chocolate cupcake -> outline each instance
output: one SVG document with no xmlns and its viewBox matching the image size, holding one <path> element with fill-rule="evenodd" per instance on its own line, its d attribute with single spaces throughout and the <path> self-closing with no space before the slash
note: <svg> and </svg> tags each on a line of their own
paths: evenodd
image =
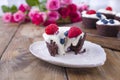
<svg viewBox="0 0 120 80">
<path fill-rule="evenodd" d="M 76 52 L 74 53 L 76 54 L 80 54 L 78 53 L 82 52 L 82 47 L 84 43 L 86 35 L 86 34 L 82 32 L 80 28 L 76 27 L 70 27 L 72 28 L 68 27 L 58 27 L 58 26 L 54 24 L 52 24 L 48 25 L 45 29 L 45 33 L 43 35 L 44 39 L 46 43 L 46 45 L 51 56 L 60 55 L 64 55 L 68 53 L 70 51 Z"/>
<path fill-rule="evenodd" d="M 82 14 L 82 21 L 83 25 L 85 28 L 94 29 L 96 28 L 96 22 L 100 19 L 102 19 L 107 18 L 103 15 L 100 15 L 98 12 L 97 14 L 95 10 L 90 10 L 88 11 L 84 11 Z"/>
<path fill-rule="evenodd" d="M 116 12 L 113 11 L 111 7 L 107 7 L 106 9 L 101 9 L 97 11 L 97 12 L 101 13 L 107 17 L 109 19 L 114 19 Z"/>
<path fill-rule="evenodd" d="M 119 32 L 120 22 L 116 20 L 110 19 L 103 19 L 96 22 L 97 27 L 96 25 L 98 33 L 98 34 L 103 36 L 110 37 L 117 37 L 117 36 Z"/>
</svg>

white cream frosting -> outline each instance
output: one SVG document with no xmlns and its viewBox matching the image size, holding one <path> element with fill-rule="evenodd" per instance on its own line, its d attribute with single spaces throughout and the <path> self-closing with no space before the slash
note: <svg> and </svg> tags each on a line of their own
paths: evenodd
<svg viewBox="0 0 120 80">
<path fill-rule="evenodd" d="M 107 25 L 111 26 L 116 25 L 120 25 L 120 22 L 116 20 L 114 20 L 114 24 L 108 23 L 109 24 L 105 24 L 100 20 L 95 23 L 98 25 Z M 110 19 L 106 20 L 109 21 L 109 20 Z"/>
<path fill-rule="evenodd" d="M 115 15 L 116 13 L 117 12 L 107 10 L 105 9 L 99 9 L 98 12 L 107 14 L 111 14 Z"/>
<path fill-rule="evenodd" d="M 90 14 L 92 15 L 86 14 L 86 11 L 83 11 L 82 13 L 82 17 L 90 18 L 99 19 L 96 14 Z M 102 18 L 101 16 L 102 19 L 106 19 L 106 16 L 105 16 L 101 14 Z"/>
<path fill-rule="evenodd" d="M 117 13 L 116 16 L 119 17 L 120 17 L 120 13 Z"/>
<path fill-rule="evenodd" d="M 83 33 L 77 37 L 75 38 L 69 38 L 64 35 L 64 32 L 68 31 L 70 28 L 71 27 L 63 27 L 65 28 L 59 27 L 59 33 L 57 33 L 59 34 L 49 35 L 45 33 L 43 35 L 45 41 L 49 43 L 50 43 L 51 39 L 52 41 L 53 39 L 54 43 L 55 41 L 58 47 L 58 54 L 60 55 L 64 55 L 66 52 L 68 48 L 68 46 L 69 48 L 72 43 L 74 46 L 77 45 L 78 42 L 80 37 L 82 36 L 83 39 L 84 34 L 85 33 Z M 65 37 L 65 44 L 61 44 L 60 41 L 61 37 L 63 40 Z"/>
</svg>

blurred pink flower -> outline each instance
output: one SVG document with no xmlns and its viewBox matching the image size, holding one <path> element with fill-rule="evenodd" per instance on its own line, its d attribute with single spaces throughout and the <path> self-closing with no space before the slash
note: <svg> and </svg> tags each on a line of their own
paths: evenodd
<svg viewBox="0 0 120 80">
<path fill-rule="evenodd" d="M 31 19 L 35 16 L 33 15 L 39 13 L 39 11 L 35 9 L 31 9 L 29 13 L 28 14 L 28 15 L 30 18 Z"/>
<path fill-rule="evenodd" d="M 76 12 L 77 10 L 77 5 L 73 4 L 70 4 L 67 6 L 70 10 L 70 12 Z"/>
<path fill-rule="evenodd" d="M 60 7 L 60 0 L 47 0 L 46 7 L 48 10 L 58 10 Z"/>
<path fill-rule="evenodd" d="M 45 21 L 47 18 L 47 13 L 45 12 L 39 12 L 39 14 L 43 17 L 43 21 Z"/>
<path fill-rule="evenodd" d="M 13 14 L 13 17 L 16 22 L 22 22 L 25 18 L 25 14 L 21 11 L 17 11 L 17 12 Z"/>
<path fill-rule="evenodd" d="M 66 7 L 63 7 L 58 10 L 58 11 L 60 14 L 62 18 L 67 18 L 68 17 L 70 13 L 70 9 Z"/>
<path fill-rule="evenodd" d="M 16 21 L 15 22 L 14 18 L 12 14 L 11 22 L 15 23 Z"/>
<path fill-rule="evenodd" d="M 47 15 L 48 15 L 48 19 L 52 21 L 55 21 L 59 19 L 59 13 L 56 11 L 49 11 Z"/>
<path fill-rule="evenodd" d="M 42 24 L 45 26 L 47 26 L 51 24 L 57 24 L 56 21 L 47 20 Z"/>
<path fill-rule="evenodd" d="M 43 16 L 39 13 L 35 13 L 32 18 L 32 23 L 36 25 L 39 25 L 44 22 Z"/>
<path fill-rule="evenodd" d="M 63 5 L 67 5 L 72 3 L 72 0 L 61 0 L 61 4 Z"/>
<path fill-rule="evenodd" d="M 80 13 L 78 12 L 71 12 L 70 15 L 70 19 L 72 23 L 82 21 L 82 18 Z"/>
<path fill-rule="evenodd" d="M 12 13 L 8 12 L 4 14 L 2 18 L 4 22 L 11 22 L 12 17 Z"/>
<path fill-rule="evenodd" d="M 79 11 L 81 12 L 85 10 L 88 10 L 89 6 L 85 4 L 81 4 L 78 8 Z"/>
<path fill-rule="evenodd" d="M 25 4 L 21 4 L 19 7 L 19 10 L 23 12 L 29 11 L 31 9 L 29 5 Z"/>
</svg>

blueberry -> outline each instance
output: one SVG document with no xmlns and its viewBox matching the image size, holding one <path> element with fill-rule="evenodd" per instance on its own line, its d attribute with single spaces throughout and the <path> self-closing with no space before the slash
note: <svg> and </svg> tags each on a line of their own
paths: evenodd
<svg viewBox="0 0 120 80">
<path fill-rule="evenodd" d="M 96 16 L 101 19 L 101 13 L 96 13 Z"/>
<path fill-rule="evenodd" d="M 109 23 L 114 24 L 114 20 L 112 18 L 111 20 L 110 18 Z"/>
<path fill-rule="evenodd" d="M 104 24 L 108 24 L 108 21 L 104 19 L 102 19 L 102 21 Z"/>
<path fill-rule="evenodd" d="M 67 36 L 68 36 L 68 31 L 64 32 L 64 35 Z"/>
<path fill-rule="evenodd" d="M 60 41 L 61 44 L 64 44 L 65 42 L 65 38 L 61 38 Z"/>
</svg>

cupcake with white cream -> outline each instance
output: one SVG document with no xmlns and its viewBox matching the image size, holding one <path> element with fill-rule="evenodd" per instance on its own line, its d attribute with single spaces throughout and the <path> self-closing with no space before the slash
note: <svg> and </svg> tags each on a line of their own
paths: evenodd
<svg viewBox="0 0 120 80">
<path fill-rule="evenodd" d="M 72 51 L 76 53 L 74 54 L 78 54 L 80 50 L 81 52 L 82 48 L 85 38 L 85 33 L 82 32 L 80 28 L 76 27 L 70 27 L 72 28 L 66 27 L 58 27 L 58 26 L 54 24 L 52 24 L 48 25 L 45 29 L 45 33 L 43 35 L 44 39 L 46 43 L 46 45 L 48 49 L 48 52 L 49 50 L 51 56 L 60 55 L 65 55 L 67 52 Z"/>
<path fill-rule="evenodd" d="M 96 24 L 97 30 L 99 35 L 110 37 L 117 37 L 118 33 L 119 33 L 120 23 L 119 21 L 112 19 L 103 19 L 96 22 Z"/>
<path fill-rule="evenodd" d="M 107 9 L 99 9 L 97 12 L 101 13 L 107 17 L 109 19 L 114 19 L 116 13 L 117 12 L 113 11 L 112 7 L 108 6 L 108 7 L 105 8 Z"/>
<path fill-rule="evenodd" d="M 94 10 L 87 10 L 89 11 L 84 11 L 82 14 L 82 16 L 83 24 L 85 28 L 96 28 L 96 22 L 100 19 L 102 19 L 107 18 L 105 16 L 99 13 L 95 13 L 97 12 Z"/>
</svg>

